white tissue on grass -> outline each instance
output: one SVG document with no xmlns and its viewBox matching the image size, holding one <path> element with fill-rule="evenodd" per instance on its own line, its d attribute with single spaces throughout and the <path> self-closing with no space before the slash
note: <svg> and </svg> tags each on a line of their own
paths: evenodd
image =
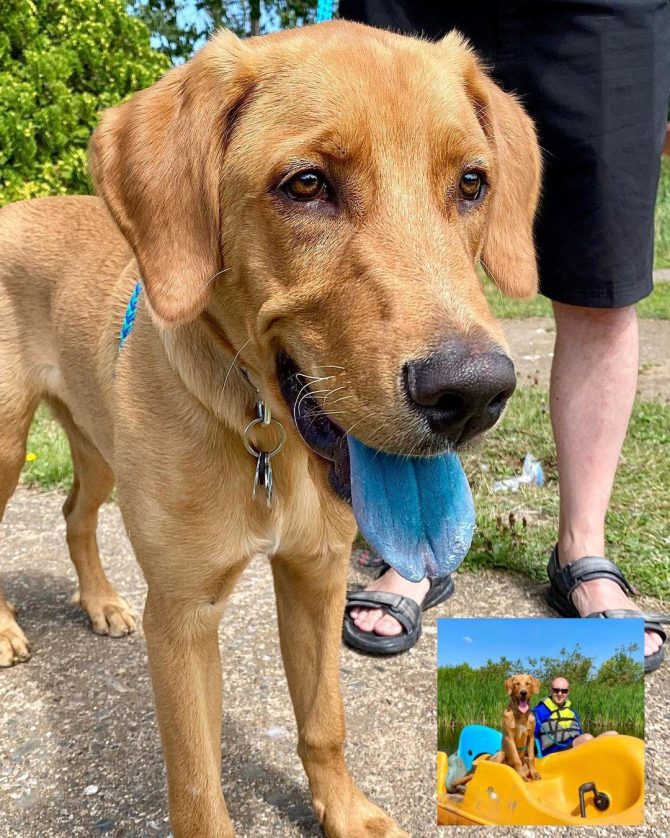
<svg viewBox="0 0 670 838">
<path fill-rule="evenodd" d="M 492 486 L 492 491 L 497 492 L 518 491 L 521 485 L 540 486 L 544 485 L 544 473 L 540 462 L 531 454 L 527 453 L 524 459 L 521 475 L 507 478 L 495 482 Z"/>
</svg>

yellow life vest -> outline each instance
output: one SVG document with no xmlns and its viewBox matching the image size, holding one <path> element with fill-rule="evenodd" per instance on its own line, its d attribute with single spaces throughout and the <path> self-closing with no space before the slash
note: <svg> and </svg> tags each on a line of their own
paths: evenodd
<svg viewBox="0 0 670 838">
<path fill-rule="evenodd" d="M 582 733 L 576 714 L 571 708 L 571 703 L 569 699 L 560 707 L 550 698 L 545 698 L 542 702 L 550 711 L 550 717 L 540 724 L 540 744 L 543 751 L 551 748 L 555 745 L 564 746 Z"/>
</svg>

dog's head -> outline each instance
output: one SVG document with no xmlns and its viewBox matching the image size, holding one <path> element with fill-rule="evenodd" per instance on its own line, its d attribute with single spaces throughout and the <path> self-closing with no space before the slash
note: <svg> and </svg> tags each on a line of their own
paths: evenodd
<svg viewBox="0 0 670 838">
<path fill-rule="evenodd" d="M 106 112 L 92 140 L 91 157 L 96 186 L 135 253 L 153 312 L 165 325 L 184 323 L 205 313 L 218 319 L 235 349 L 278 415 L 293 413 L 302 436 L 316 449 L 327 453 L 349 429 L 366 445 L 395 453 L 428 455 L 462 443 L 495 423 L 515 385 L 514 367 L 505 352 L 503 332 L 489 311 L 476 269 L 479 260 L 504 294 L 531 296 L 537 287 L 532 225 L 539 189 L 540 157 L 532 124 L 515 99 L 495 86 L 457 33 L 435 44 L 340 21 L 241 41 L 229 32 L 219 33 L 197 56 L 124 104 Z"/>
<path fill-rule="evenodd" d="M 505 686 L 507 693 L 510 698 L 510 703 L 518 708 L 523 713 L 528 712 L 529 708 L 529 697 L 540 692 L 540 684 L 539 680 L 528 674 L 523 674 L 516 674 L 508 678 L 505 682 Z"/>
</svg>

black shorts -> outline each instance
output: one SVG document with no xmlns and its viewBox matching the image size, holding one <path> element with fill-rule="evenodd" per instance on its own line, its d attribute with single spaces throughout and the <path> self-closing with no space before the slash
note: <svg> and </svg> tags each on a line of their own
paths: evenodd
<svg viewBox="0 0 670 838">
<path fill-rule="evenodd" d="M 535 228 L 541 292 L 554 301 L 589 307 L 619 307 L 635 303 L 652 291 L 654 210 L 670 91 L 670 0 L 404 0 L 340 0 L 340 17 L 398 31 L 438 38 L 455 27 L 467 36 L 504 90 L 516 93 L 536 123 L 543 152 L 544 169 L 542 198 Z"/>
</svg>

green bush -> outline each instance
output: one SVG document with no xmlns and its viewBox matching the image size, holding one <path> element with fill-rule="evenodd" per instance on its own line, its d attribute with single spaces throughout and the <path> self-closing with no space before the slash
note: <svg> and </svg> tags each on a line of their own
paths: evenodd
<svg viewBox="0 0 670 838">
<path fill-rule="evenodd" d="M 153 83 L 169 65 L 168 59 L 151 48 L 148 29 L 144 23 L 128 14 L 123 0 L 3 0 L 0 18 L 0 205 L 16 200 L 50 194 L 90 192 L 86 151 L 88 140 L 102 109 L 113 105 L 131 93 Z"/>
</svg>

